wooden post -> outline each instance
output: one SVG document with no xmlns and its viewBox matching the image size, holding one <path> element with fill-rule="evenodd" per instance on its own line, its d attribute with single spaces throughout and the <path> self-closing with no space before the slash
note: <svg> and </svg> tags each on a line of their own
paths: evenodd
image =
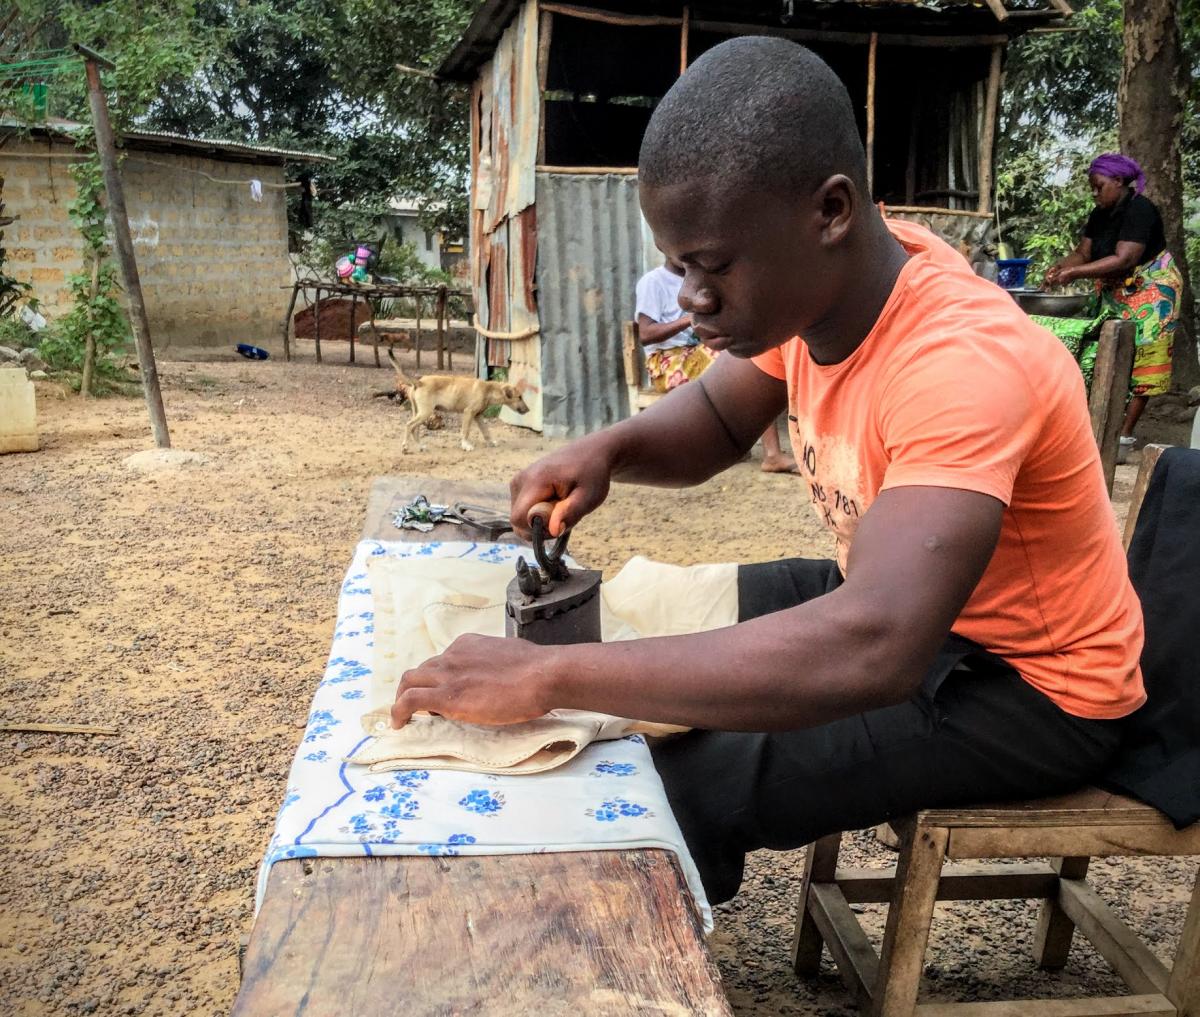
<svg viewBox="0 0 1200 1017">
<path fill-rule="evenodd" d="M 352 302 L 349 325 L 349 342 L 350 346 L 349 363 L 355 363 L 355 336 L 356 314 L 358 296 L 355 292 L 352 296 Z"/>
<path fill-rule="evenodd" d="M 910 117 L 909 141 L 905 180 L 905 201 L 910 206 L 915 203 L 917 163 L 917 151 L 919 120 L 915 114 Z"/>
<path fill-rule="evenodd" d="M 978 212 L 991 212 L 991 196 L 993 177 L 993 158 L 1000 89 L 1003 47 L 995 44 L 992 49 L 985 101 L 983 131 L 979 146 L 979 168 L 978 183 L 979 189 Z"/>
<path fill-rule="evenodd" d="M 88 326 L 80 388 L 80 396 L 87 399 L 91 394 L 91 386 L 95 363 L 96 349 L 94 311 L 89 303 Z M 94 251 L 92 258 L 92 264 L 90 288 L 90 300 L 93 304 L 98 295 L 99 283 L 100 255 Z"/>
<path fill-rule="evenodd" d="M 1111 493 L 1114 480 L 1120 430 L 1128 400 L 1129 384 L 1133 362 L 1137 324 L 1131 321 L 1108 320 L 1101 327 L 1089 399 L 1089 409 L 1094 438 L 1098 445 L 1103 473 L 1107 489 Z"/>
<path fill-rule="evenodd" d="M 297 301 L 300 288 L 300 284 L 298 281 L 293 284 L 291 296 L 283 324 L 283 340 L 285 357 L 285 361 L 290 361 L 290 335 L 293 312 Z"/>
<path fill-rule="evenodd" d="M 144 393 L 156 446 L 162 448 L 170 448 L 170 438 L 159 383 L 147 316 L 129 228 L 128 215 L 117 162 L 116 147 L 98 67 L 101 63 L 110 69 L 115 69 L 112 63 L 86 47 L 76 44 L 75 49 L 84 57 L 97 150 L 100 158 L 114 233 L 115 246 L 130 307 L 130 317 L 135 339 Z"/>
<path fill-rule="evenodd" d="M 320 316 L 321 286 L 315 287 L 314 308 L 314 333 L 316 360 L 319 365 L 322 361 L 320 339 Z"/>
<path fill-rule="evenodd" d="M 682 13 L 680 49 L 680 76 L 686 71 L 688 64 L 689 36 L 690 20 L 690 6 L 684 5 Z"/>
<path fill-rule="evenodd" d="M 373 344 L 375 367 L 381 367 L 379 352 L 379 336 L 376 324 L 375 303 L 373 300 L 368 300 L 368 307 L 370 314 L 370 321 Z"/>
<path fill-rule="evenodd" d="M 422 302 L 420 293 L 414 293 L 416 313 L 415 343 L 416 359 L 416 368 L 421 368 L 421 330 Z"/>
<path fill-rule="evenodd" d="M 552 37 L 553 16 L 550 12 L 542 10 L 540 14 L 539 23 L 538 48 L 539 115 L 539 133 L 537 163 L 546 162 L 546 104 L 544 96 L 547 88 L 549 64 L 549 56 Z M 473 146 L 477 135 L 473 129 L 471 136 Z M 472 111 L 474 117 L 475 112 L 474 107 Z"/>
<path fill-rule="evenodd" d="M 447 288 L 443 285 L 439 287 L 436 305 L 437 325 L 437 365 L 439 370 L 444 370 L 445 336 L 445 315 L 447 303 Z"/>
<path fill-rule="evenodd" d="M 872 199 L 874 194 L 874 149 L 876 112 L 875 107 L 876 71 L 878 40 L 878 32 L 871 32 L 868 49 L 866 115 L 866 159 L 868 191 L 868 199 Z"/>
</svg>

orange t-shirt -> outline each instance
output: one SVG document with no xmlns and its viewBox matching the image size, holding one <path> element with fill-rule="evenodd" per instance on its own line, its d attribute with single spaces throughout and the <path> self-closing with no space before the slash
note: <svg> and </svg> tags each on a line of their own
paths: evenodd
<svg viewBox="0 0 1200 1017">
<path fill-rule="evenodd" d="M 792 445 L 816 513 L 836 537 L 842 571 L 859 520 L 882 489 L 911 486 L 947 487 L 985 493 L 1006 504 L 996 552 L 952 629 L 1008 661 L 1028 681 L 1067 712 L 1092 719 L 1126 716 L 1146 700 L 1139 663 L 1143 640 L 1142 617 L 1106 491 L 1090 425 L 1082 374 L 1065 347 L 1049 332 L 1034 324 L 1004 291 L 976 276 L 958 253 L 923 227 L 897 219 L 886 224 L 910 255 L 873 329 L 851 356 L 836 365 L 816 365 L 799 336 L 754 359 L 763 371 L 788 383 Z"/>
</svg>

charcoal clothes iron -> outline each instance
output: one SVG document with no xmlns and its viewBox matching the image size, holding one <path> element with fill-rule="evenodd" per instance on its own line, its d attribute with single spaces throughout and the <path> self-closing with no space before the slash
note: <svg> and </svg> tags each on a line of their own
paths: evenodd
<svg viewBox="0 0 1200 1017">
<path fill-rule="evenodd" d="M 563 560 L 570 531 L 566 529 L 548 548 L 551 505 L 543 502 L 534 506 L 529 513 L 535 564 L 531 566 L 524 557 L 518 558 L 515 577 L 508 586 L 506 608 L 506 634 L 544 645 L 558 645 L 601 641 L 600 600 L 601 571 L 569 568 Z"/>
</svg>

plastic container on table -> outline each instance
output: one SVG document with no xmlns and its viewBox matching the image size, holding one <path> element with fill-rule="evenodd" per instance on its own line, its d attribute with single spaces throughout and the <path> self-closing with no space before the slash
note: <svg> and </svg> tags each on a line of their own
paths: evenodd
<svg viewBox="0 0 1200 1017">
<path fill-rule="evenodd" d="M 996 260 L 998 285 L 1007 290 L 1017 290 L 1025 288 L 1027 271 L 1032 259 L 1026 258 L 1006 258 Z"/>
<path fill-rule="evenodd" d="M 24 368 L 0 368 L 0 453 L 37 451 L 39 447 L 36 420 L 35 386 L 27 377 Z"/>
</svg>

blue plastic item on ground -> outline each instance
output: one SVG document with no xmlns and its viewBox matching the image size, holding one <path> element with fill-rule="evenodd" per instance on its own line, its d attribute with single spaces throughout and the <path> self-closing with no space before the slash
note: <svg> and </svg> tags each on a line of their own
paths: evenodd
<svg viewBox="0 0 1200 1017">
<path fill-rule="evenodd" d="M 1025 285 L 1027 271 L 1032 259 L 1026 258 L 997 259 L 997 283 L 1006 290 L 1023 289 Z"/>
<path fill-rule="evenodd" d="M 249 344 L 239 343 L 236 346 L 237 352 L 248 359 L 265 360 L 269 358 L 269 353 L 263 349 Z"/>
</svg>

